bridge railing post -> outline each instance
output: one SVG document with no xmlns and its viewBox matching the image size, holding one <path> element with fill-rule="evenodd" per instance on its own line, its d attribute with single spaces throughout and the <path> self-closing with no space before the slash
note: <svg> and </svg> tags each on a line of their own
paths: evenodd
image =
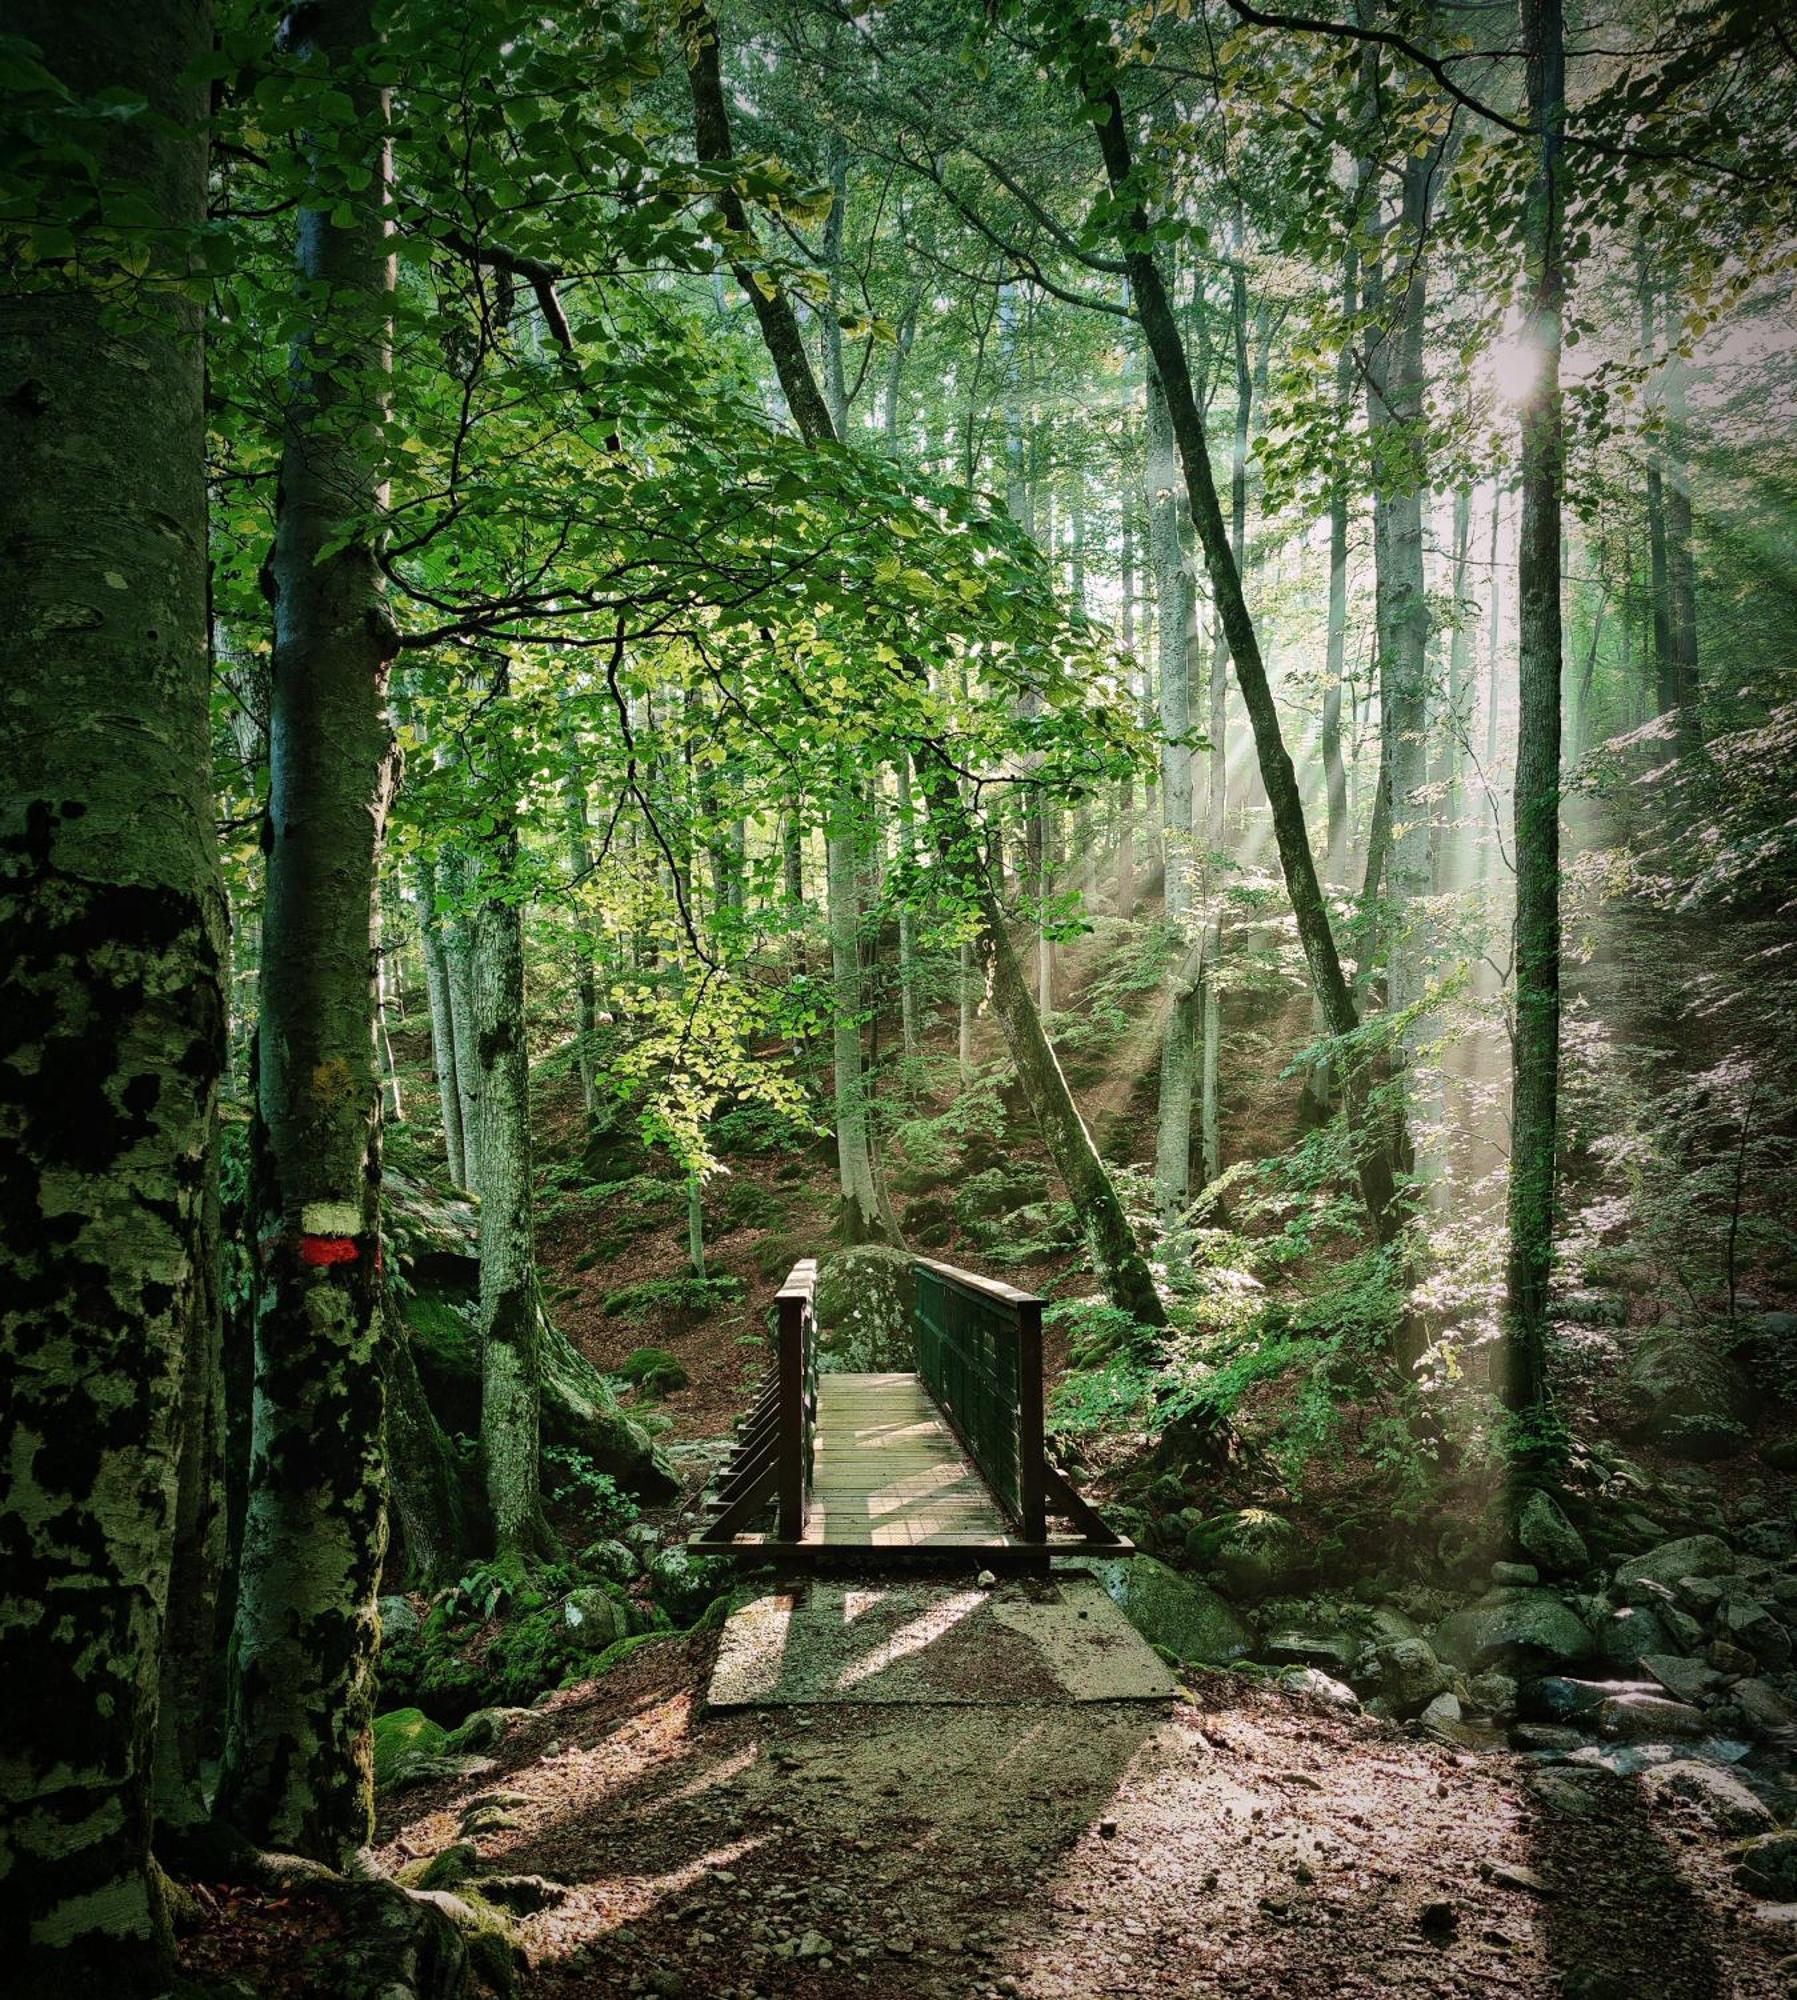
<svg viewBox="0 0 1797 2000">
<path fill-rule="evenodd" d="M 1017 1303 L 1019 1462 L 1019 1529 L 1025 1540 L 1046 1540 L 1044 1400 L 1042 1357 L 1042 1300 L 1031 1298 Z"/>
<path fill-rule="evenodd" d="M 813 1300 L 816 1277 L 816 1262 L 807 1259 L 794 1267 L 777 1297 L 776 1367 L 778 1424 L 776 1491 L 776 1528 L 780 1541 L 801 1541 L 805 1530 L 812 1472 L 815 1407 L 815 1342 Z"/>
</svg>

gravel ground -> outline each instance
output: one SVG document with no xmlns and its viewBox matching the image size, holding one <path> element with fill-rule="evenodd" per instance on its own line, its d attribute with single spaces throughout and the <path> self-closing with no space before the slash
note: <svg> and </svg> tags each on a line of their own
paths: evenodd
<svg viewBox="0 0 1797 2000">
<path fill-rule="evenodd" d="M 519 1924 L 528 1996 L 931 2000 L 986 1994 L 1064 2000 L 1117 1996 L 1519 1995 L 1585 2000 L 1756 2000 L 1797 1990 L 1780 1962 L 1797 1937 L 1731 1885 L 1720 1836 L 1599 1771 L 1536 1793 L 1526 1759 L 1460 1751 L 1233 1673 L 1189 1677 L 1171 1706 L 1022 1699 L 1012 1706 L 817 1706 L 702 1714 L 714 1640 L 698 1637 L 642 1650 L 601 1683 L 560 1696 L 499 1749 L 499 1768 L 474 1785 L 406 1795 L 390 1804 L 381 1858 L 395 1867 L 456 1840 L 471 1801 L 491 1798 L 476 1872 L 550 1877 L 567 1895 Z"/>
</svg>

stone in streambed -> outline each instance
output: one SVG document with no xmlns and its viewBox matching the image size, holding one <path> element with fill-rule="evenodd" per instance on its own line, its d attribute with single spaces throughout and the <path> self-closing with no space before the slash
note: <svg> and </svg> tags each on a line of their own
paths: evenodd
<svg viewBox="0 0 1797 2000">
<path fill-rule="evenodd" d="M 1643 1773 L 1640 1780 L 1643 1795 L 1654 1805 L 1673 1798 L 1696 1806 L 1713 1825 L 1735 1835 L 1750 1835 L 1771 1829 L 1774 1823 L 1772 1812 L 1735 1772 L 1697 1759 L 1679 1759 Z"/>
<path fill-rule="evenodd" d="M 1588 1628 L 1555 1592 L 1543 1589 L 1505 1592 L 1503 1602 L 1478 1604 L 1449 1615 L 1435 1630 L 1435 1651 L 1451 1664 L 1473 1672 L 1510 1660 L 1537 1670 L 1580 1663 L 1592 1657 L 1596 1644 Z"/>
<path fill-rule="evenodd" d="M 1550 1575 L 1577 1576 L 1589 1567 L 1590 1559 L 1586 1541 L 1549 1494 L 1537 1488 L 1528 1494 L 1518 1515 L 1517 1541 L 1528 1557 Z"/>
<path fill-rule="evenodd" d="M 1640 1580 L 1652 1581 L 1677 1589 L 1684 1578 L 1709 1579 L 1733 1574 L 1738 1566 L 1735 1552 L 1719 1536 L 1701 1533 L 1662 1543 L 1643 1555 L 1623 1563 L 1617 1571 L 1616 1583 L 1623 1587 Z"/>
<path fill-rule="evenodd" d="M 1664 1741 L 1670 1738 L 1691 1738 L 1703 1735 L 1706 1723 L 1700 1709 L 1658 1694 L 1624 1694 L 1610 1697 L 1601 1704 L 1596 1715 L 1599 1732 L 1612 1739 L 1635 1743 Z"/>
</svg>

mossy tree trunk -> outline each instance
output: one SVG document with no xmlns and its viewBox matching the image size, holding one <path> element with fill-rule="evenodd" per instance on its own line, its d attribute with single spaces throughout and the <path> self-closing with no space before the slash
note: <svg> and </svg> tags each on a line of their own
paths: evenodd
<svg viewBox="0 0 1797 2000">
<path fill-rule="evenodd" d="M 1560 1016 L 1560 781 L 1562 706 L 1562 515 L 1564 439 L 1559 369 L 1565 292 L 1563 161 L 1565 91 L 1561 0 L 1521 0 L 1520 18 L 1537 155 L 1525 210 L 1524 246 L 1529 337 L 1540 360 L 1521 412 L 1519 611 L 1519 718 L 1514 810 L 1516 885 L 1515 940 L 1515 1020 L 1512 1049 L 1512 1145 L 1507 1207 L 1506 1346 L 1501 1388 L 1512 1410 L 1537 1412 L 1546 1400 L 1545 1360 L 1554 1228 Z"/>
<path fill-rule="evenodd" d="M 225 910 L 211 824 L 203 368 L 198 310 L 165 290 L 136 309 L 95 230 L 73 279 L 43 265 L 31 285 L 11 257 L 0 313 L 0 545 L 6 550 L 0 636 L 0 1371 L 6 1383 L 0 1456 L 0 1961 L 11 1994 L 127 1996 L 166 1990 L 172 1954 L 164 1903 L 150 1859 L 153 1745 L 173 1538 L 181 1508 L 186 1381 L 217 1299 L 207 1275 L 215 1113 L 225 1045 Z M 210 8 L 169 0 L 96 21 L 91 11 L 24 0 L 5 19 L 78 99 L 109 85 L 143 93 L 156 116 L 107 126 L 104 183 L 141 200 L 156 229 L 133 234 L 161 272 L 186 269 L 189 234 L 205 223 L 206 90 L 183 79 L 211 48 Z"/>
<path fill-rule="evenodd" d="M 386 672 L 397 643 L 374 550 L 386 488 L 375 442 L 387 413 L 394 270 L 383 209 L 390 177 L 387 92 L 367 76 L 376 40 L 369 0 L 318 0 L 291 19 L 292 54 L 329 76 L 354 108 L 353 120 L 304 140 L 312 186 L 298 216 L 296 290 L 309 329 L 295 353 L 268 584 L 274 601 L 272 737 L 253 1189 L 259 1255 L 251 1457 L 219 1804 L 223 1816 L 259 1845 L 339 1864 L 369 1841 L 372 1827 L 370 1736 L 377 1588 L 386 1537 L 378 1213 L 380 1096 L 374 1053 L 376 874 L 391 778 Z"/>
<path fill-rule="evenodd" d="M 525 1025 L 522 914 L 510 884 L 517 857 L 517 832 L 509 827 L 500 837 L 497 865 L 487 871 L 488 893 L 473 917 L 476 1048 L 484 1116 L 480 1214 L 481 1442 L 495 1550 L 502 1559 L 528 1559 L 546 1552 L 549 1539 L 541 1508 L 539 1466 L 540 1392 L 537 1285 L 531 1200 L 532 1160 Z"/>
</svg>

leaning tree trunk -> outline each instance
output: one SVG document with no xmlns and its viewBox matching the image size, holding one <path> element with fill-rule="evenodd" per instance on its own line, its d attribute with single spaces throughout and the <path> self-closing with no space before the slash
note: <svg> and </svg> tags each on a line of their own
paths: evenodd
<svg viewBox="0 0 1797 2000">
<path fill-rule="evenodd" d="M 1515 988 L 1503 1395 L 1512 1410 L 1538 1412 L 1546 1398 L 1545 1361 L 1554 1219 L 1560 1002 L 1559 838 L 1562 650 L 1561 558 L 1564 451 L 1559 368 L 1565 283 L 1562 169 L 1565 76 L 1561 0 L 1521 0 L 1520 16 L 1538 150 L 1524 218 L 1529 330 L 1540 364 L 1521 411 L 1519 722 L 1514 808 L 1516 878 Z"/>
<path fill-rule="evenodd" d="M 366 79 L 366 53 L 376 39 L 368 0 L 320 0 L 293 17 L 294 54 L 347 97 L 354 119 L 307 138 L 314 190 L 297 218 L 297 290 L 308 328 L 294 356 L 269 587 L 274 600 L 272 739 L 253 1197 L 259 1256 L 251 1458 L 219 1805 L 223 1816 L 260 1845 L 338 1864 L 369 1842 L 372 1826 L 371 1739 L 376 1592 L 386 1537 L 378 1213 L 380 1089 L 374 1058 L 375 894 L 390 775 L 386 679 L 396 639 L 370 534 L 386 498 L 376 443 L 387 413 L 394 269 L 383 211 L 390 171 L 387 91 Z M 341 193 L 350 172 L 364 183 L 356 196 Z"/>
<path fill-rule="evenodd" d="M 524 1007 L 524 958 L 521 910 L 511 891 L 518 847 L 515 829 L 502 835 L 497 867 L 485 870 L 487 895 L 473 917 L 476 1042 L 484 1117 L 480 1224 L 481 1444 L 495 1552 L 502 1560 L 523 1560 L 545 1553 L 549 1538 L 541 1507 L 539 1467 L 540 1389 L 537 1286 L 532 1209 L 532 1161 Z"/>
<path fill-rule="evenodd" d="M 0 1366 L 6 1383 L 0 1502 L 0 1958 L 13 1994 L 125 1996 L 165 1990 L 173 1952 L 149 1844 L 157 1684 L 181 1482 L 184 1370 L 215 1297 L 204 1272 L 216 1105 L 225 1047 L 225 911 L 212 831 L 202 357 L 199 310 L 165 289 L 139 318 L 95 229 L 71 278 L 57 262 L 21 270 L 6 236 L 7 289 L 0 302 L 0 545 L 6 552 L 0 643 Z M 133 228 L 158 270 L 180 275 L 206 212 L 206 86 L 187 80 L 212 45 L 207 5 L 123 9 L 100 24 L 91 11 L 21 0 L 5 18 L 79 100 L 109 85 L 143 94 L 155 117 L 107 125 L 106 183 L 139 197 L 155 231 Z"/>
<path fill-rule="evenodd" d="M 1146 339 L 1168 401 L 1193 520 L 1255 740 L 1260 773 L 1269 800 L 1282 869 L 1310 973 L 1331 1034 L 1350 1037 L 1360 1024 L 1343 970 L 1310 846 L 1301 797 L 1215 487 L 1207 440 L 1178 323 L 1150 245 L 1149 221 L 1134 179 L 1134 166 L 1121 102 L 1113 85 L 1099 95 L 1096 131 L 1112 193 L 1117 197 L 1124 255 Z M 1400 1227 L 1393 1162 L 1403 1148 L 1368 1109 L 1369 1079 L 1363 1061 L 1345 1064 L 1344 1098 L 1360 1192 L 1379 1239 L 1393 1239 Z"/>
</svg>

